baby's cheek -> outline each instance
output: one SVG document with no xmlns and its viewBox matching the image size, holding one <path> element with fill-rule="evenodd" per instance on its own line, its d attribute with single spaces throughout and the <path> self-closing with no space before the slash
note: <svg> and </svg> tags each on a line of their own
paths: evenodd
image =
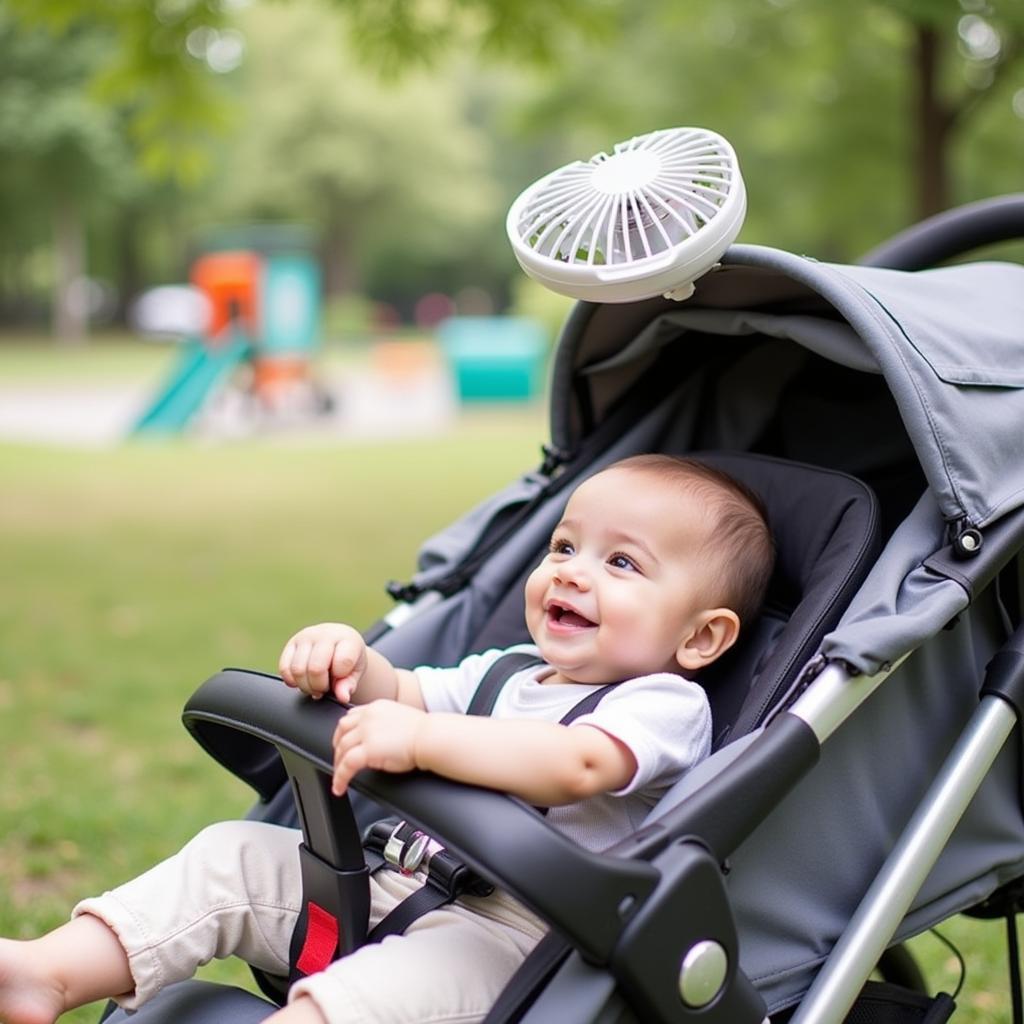
<svg viewBox="0 0 1024 1024">
<path fill-rule="evenodd" d="M 524 596 L 526 608 L 528 619 L 531 614 L 537 615 L 540 611 L 547 580 L 543 578 L 541 569 L 537 568 L 528 578 L 524 591 Z"/>
<path fill-rule="evenodd" d="M 602 626 L 606 627 L 610 625 L 610 629 L 604 629 L 602 637 L 604 652 L 608 658 L 627 668 L 639 663 L 643 663 L 652 658 L 658 639 L 652 635 L 647 623 L 633 618 L 626 619 L 620 618 L 612 622 L 603 619 Z"/>
</svg>

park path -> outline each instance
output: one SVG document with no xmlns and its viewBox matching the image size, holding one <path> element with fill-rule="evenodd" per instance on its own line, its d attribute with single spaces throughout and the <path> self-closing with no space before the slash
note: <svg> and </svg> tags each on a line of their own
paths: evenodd
<svg viewBox="0 0 1024 1024">
<path fill-rule="evenodd" d="M 306 439 L 312 437 L 361 439 L 411 436 L 444 431 L 452 425 L 457 406 L 448 377 L 440 367 L 432 371 L 406 376 L 385 375 L 371 369 L 357 368 L 326 376 L 321 383 L 332 401 L 332 410 L 314 417 L 288 414 L 273 421 L 253 415 L 251 403 L 238 390 L 228 390 L 213 400 L 193 433 L 211 440 L 273 435 Z M 0 442 L 35 443 L 88 447 L 105 447 L 123 442 L 150 399 L 150 386 L 136 383 L 88 383 L 60 380 L 53 382 L 0 382 Z"/>
</svg>

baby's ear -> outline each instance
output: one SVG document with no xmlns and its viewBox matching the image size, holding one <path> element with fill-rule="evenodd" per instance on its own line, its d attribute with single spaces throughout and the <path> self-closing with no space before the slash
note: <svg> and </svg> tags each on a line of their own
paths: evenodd
<svg viewBox="0 0 1024 1024">
<path fill-rule="evenodd" d="M 695 671 L 713 662 L 734 644 L 738 638 L 740 625 L 738 616 L 729 608 L 715 608 L 701 613 L 694 622 L 690 631 L 680 644 L 676 653 L 676 659 L 682 668 Z"/>
</svg>

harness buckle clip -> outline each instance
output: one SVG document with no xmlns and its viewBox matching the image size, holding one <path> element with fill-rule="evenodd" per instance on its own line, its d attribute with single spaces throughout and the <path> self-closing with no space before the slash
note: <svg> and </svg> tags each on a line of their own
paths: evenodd
<svg viewBox="0 0 1024 1024">
<path fill-rule="evenodd" d="M 368 850 L 378 853 L 386 864 L 405 875 L 411 875 L 420 867 L 426 871 L 428 884 L 454 898 L 462 894 L 477 896 L 487 896 L 495 889 L 490 883 L 470 870 L 468 866 L 429 835 L 400 820 L 396 825 L 393 818 L 374 822 L 365 833 L 364 844 Z"/>
<path fill-rule="evenodd" d="M 411 875 L 419 868 L 428 852 L 431 840 L 427 834 L 415 829 L 403 820 L 392 829 L 384 845 L 382 853 L 384 860 L 404 875 Z"/>
</svg>

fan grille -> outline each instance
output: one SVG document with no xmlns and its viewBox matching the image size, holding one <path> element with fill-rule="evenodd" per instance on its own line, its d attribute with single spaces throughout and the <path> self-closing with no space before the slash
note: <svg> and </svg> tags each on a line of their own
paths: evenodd
<svg viewBox="0 0 1024 1024">
<path fill-rule="evenodd" d="M 738 172 L 732 148 L 719 135 L 700 129 L 666 129 L 616 144 L 612 156 L 601 152 L 587 161 L 578 161 L 552 173 L 524 194 L 515 225 L 520 241 L 538 255 L 563 263 L 603 266 L 629 265 L 664 253 L 696 233 L 718 214 L 734 187 Z"/>
</svg>

